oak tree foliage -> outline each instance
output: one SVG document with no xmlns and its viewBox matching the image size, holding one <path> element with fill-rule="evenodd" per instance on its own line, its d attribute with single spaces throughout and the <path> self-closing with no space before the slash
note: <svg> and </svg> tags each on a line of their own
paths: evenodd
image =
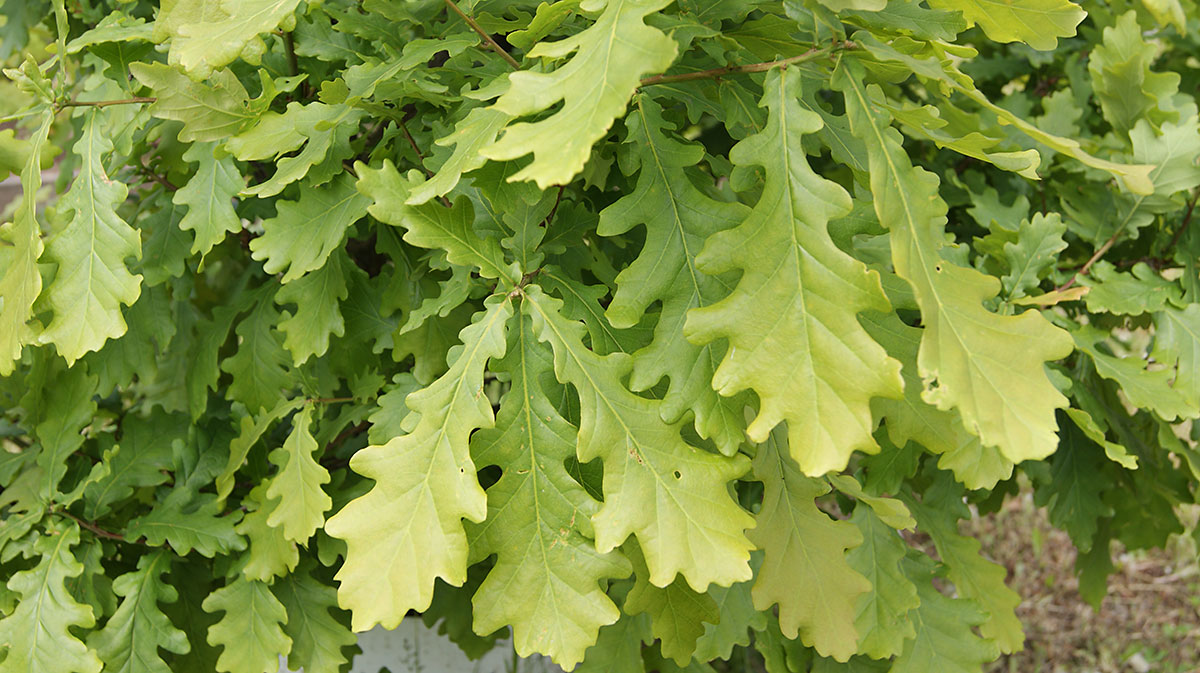
<svg viewBox="0 0 1200 673">
<path fill-rule="evenodd" d="M 998 506 L 1025 484 L 1077 547 L 1081 593 L 1094 604 L 1103 597 L 1112 540 L 1134 549 L 1164 545 L 1200 478 L 1200 225 L 1191 223 L 1200 185 L 1199 16 L 1192 0 L 895 0 L 8 0 L 0 4 L 0 178 L 16 175 L 21 191 L 0 222 L 0 673 L 271 672 L 281 657 L 309 673 L 346 671 L 358 632 L 420 612 L 475 657 L 509 635 L 518 654 L 545 653 L 568 671 L 728 671 L 755 660 L 771 671 L 971 671 L 1024 646 L 1016 593 L 959 522 Z"/>
</svg>

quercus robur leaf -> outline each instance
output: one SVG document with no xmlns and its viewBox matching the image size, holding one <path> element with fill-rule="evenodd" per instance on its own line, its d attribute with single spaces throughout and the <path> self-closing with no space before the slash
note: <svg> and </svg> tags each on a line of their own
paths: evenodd
<svg viewBox="0 0 1200 673">
<path fill-rule="evenodd" d="M 1093 266 L 1088 275 L 1080 278 L 1080 283 L 1089 288 L 1085 298 L 1088 310 L 1097 313 L 1107 312 L 1119 315 L 1140 315 L 1144 313 L 1160 311 L 1169 304 L 1181 304 L 1182 296 L 1178 284 L 1167 280 L 1145 263 L 1136 263 L 1128 273 L 1119 271 L 1108 262 L 1101 261 Z"/>
<path fill-rule="evenodd" d="M 679 666 L 685 666 L 692 658 L 698 638 L 704 634 L 706 624 L 714 624 L 719 621 L 720 613 L 716 602 L 706 593 L 696 593 L 683 578 L 677 578 L 665 587 L 652 585 L 646 577 L 649 572 L 635 542 L 627 546 L 635 574 L 635 582 L 625 599 L 624 608 L 630 615 L 644 613 L 650 617 L 650 632 L 659 642 L 662 655 L 671 659 Z"/>
<path fill-rule="evenodd" d="M 717 585 L 710 585 L 708 592 L 717 605 L 719 613 L 718 622 L 705 624 L 705 630 L 696 643 L 694 659 L 700 661 L 711 661 L 717 659 L 728 660 L 732 655 L 734 645 L 745 647 L 750 645 L 750 630 L 758 631 L 766 627 L 766 615 L 754 606 L 751 594 L 752 580 L 725 587 Z"/>
<path fill-rule="evenodd" d="M 1157 50 L 1143 36 L 1135 11 L 1131 10 L 1122 15 L 1115 24 L 1104 28 L 1102 42 L 1089 54 L 1088 65 L 1092 86 L 1104 116 L 1118 134 L 1124 135 L 1130 131 L 1138 120 L 1150 114 L 1162 119 L 1164 111 L 1173 107 L 1170 97 L 1178 91 L 1180 75 L 1172 72 L 1154 73 L 1149 67 L 1157 55 Z"/>
<path fill-rule="evenodd" d="M 407 204 L 405 198 L 408 187 L 391 162 L 386 160 L 380 170 L 372 170 L 360 164 L 358 190 L 374 201 L 367 209 L 370 214 L 383 222 L 405 228 L 404 240 L 412 245 L 445 251 L 448 262 L 477 268 L 483 277 L 503 280 L 514 285 L 520 278 L 520 270 L 505 263 L 503 254 L 497 241 L 479 236 L 473 228 L 474 209 L 469 200 L 460 197 L 447 209 L 439 203 L 429 203 L 413 206 Z"/>
<path fill-rule="evenodd" d="M 42 496 L 48 499 L 56 497 L 59 483 L 67 472 L 67 457 L 81 447 L 87 438 L 81 433 L 97 409 L 97 403 L 92 399 L 97 380 L 80 364 L 66 371 L 57 373 L 55 385 L 47 390 L 44 409 L 45 419 L 35 427 L 34 431 L 42 446 L 37 463 L 42 469 Z"/>
<path fill-rule="evenodd" d="M 846 17 L 853 23 L 879 29 L 888 32 L 907 34 L 919 39 L 935 39 L 952 41 L 956 35 L 967 28 L 966 22 L 959 11 L 932 10 L 922 6 L 919 0 L 894 0 L 876 11 L 849 12 Z"/>
<path fill-rule="evenodd" d="M 235 528 L 235 532 L 246 539 L 248 549 L 242 558 L 241 572 L 247 579 L 268 582 L 273 578 L 287 576 L 299 563 L 299 551 L 296 543 L 286 537 L 282 528 L 269 525 L 268 520 L 270 510 L 265 493 L 267 484 L 263 483 L 251 490 L 241 502 L 247 513 Z"/>
<path fill-rule="evenodd" d="M 15 609 L 0 621 L 0 652 L 7 653 L 0 665 L 0 673 L 100 673 L 103 664 L 96 654 L 68 630 L 73 627 L 88 629 L 95 624 L 94 611 L 88 606 L 77 602 L 67 588 L 67 582 L 83 573 L 84 569 L 72 550 L 80 541 L 79 527 L 55 523 L 47 526 L 46 534 L 38 536 L 31 549 L 39 558 L 34 567 L 15 573 L 7 582 L 7 588 L 21 597 Z"/>
<path fill-rule="evenodd" d="M 160 63 L 133 63 L 129 70 L 139 82 L 153 90 L 156 100 L 148 109 L 153 116 L 184 123 L 179 135 L 180 140 L 188 142 L 223 141 L 254 119 L 255 115 L 250 109 L 250 99 L 244 87 L 235 75 L 227 70 L 220 70 L 201 82 L 194 81 L 176 68 Z M 183 4 L 188 0 L 180 0 L 179 4 Z"/>
<path fill-rule="evenodd" d="M 534 180 L 542 190 L 554 184 L 565 184 L 581 171 L 591 152 L 591 145 L 602 137 L 617 116 L 623 112 L 642 75 L 666 70 L 676 58 L 676 43 L 660 30 L 645 23 L 646 18 L 670 4 L 668 0 L 584 0 L 580 7 L 584 11 L 602 11 L 595 24 L 573 36 L 553 42 L 541 42 L 529 51 L 528 58 L 562 58 L 574 54 L 567 62 L 552 72 L 538 73 L 521 70 L 509 76 L 509 89 L 493 104 L 494 109 L 516 118 L 545 110 L 562 100 L 564 106 L 547 118 L 533 122 L 518 122 L 508 126 L 499 140 L 481 149 L 483 156 L 495 160 L 512 160 L 533 152 L 534 160 L 508 180 Z"/>
<path fill-rule="evenodd" d="M 908 547 L 897 531 L 887 525 L 867 507 L 860 505 L 855 508 L 851 520 L 860 530 L 864 542 L 848 552 L 846 558 L 850 566 L 865 577 L 871 584 L 871 590 L 859 597 L 856 604 L 855 627 L 859 635 L 858 650 L 873 658 L 882 659 L 898 655 L 903 651 L 905 642 L 915 637 L 914 623 L 908 618 L 909 612 L 920 605 L 917 587 L 903 573 L 902 566 Z"/>
<path fill-rule="evenodd" d="M 242 514 L 236 511 L 222 516 L 221 502 L 211 494 L 194 494 L 183 486 L 177 486 L 148 513 L 130 522 L 125 531 L 125 538 L 133 542 L 143 537 L 149 546 L 160 546 L 167 542 L 178 555 L 185 555 L 194 550 L 201 555 L 209 558 L 245 548 L 245 541 L 234 529 Z"/>
<path fill-rule="evenodd" d="M 641 224 L 646 226 L 646 242 L 641 255 L 617 276 L 617 290 L 605 314 L 616 328 L 636 326 L 652 303 L 663 302 L 652 343 L 635 353 L 631 387 L 638 392 L 656 385 L 663 376 L 669 377 L 671 385 L 663 401 L 664 421 L 673 422 L 690 409 L 694 416 L 696 431 L 702 437 L 712 439 L 725 454 L 731 455 L 743 440 L 744 398 L 725 399 L 713 390 L 712 376 L 723 353 L 723 344 L 713 343 L 697 347 L 683 338 L 683 326 L 688 310 L 713 304 L 729 292 L 724 278 L 699 272 L 695 259 L 708 236 L 731 227 L 744 218 L 748 210 L 740 204 L 716 201 L 697 188 L 686 170 L 703 157 L 702 146 L 681 143 L 667 136 L 669 127 L 663 119 L 661 106 L 642 94 L 625 124 L 629 131 L 628 141 L 636 148 L 640 169 L 635 190 L 601 212 L 596 233 L 607 236 L 620 235 Z"/>
<path fill-rule="evenodd" d="M 1200 410 L 1200 305 L 1193 303 L 1182 309 L 1169 306 L 1154 315 L 1155 342 L 1152 354 L 1156 361 L 1165 364 L 1174 371 L 1172 386 L 1186 402 Z"/>
<path fill-rule="evenodd" d="M 1156 189 L 1150 175 L 1156 166 L 1145 164 L 1126 164 L 1103 159 L 1087 151 L 1077 139 L 1054 134 L 1034 124 L 1007 108 L 994 103 L 976 87 L 970 78 L 955 67 L 949 59 L 924 57 L 918 58 L 875 40 L 867 35 L 861 44 L 875 58 L 884 63 L 899 64 L 905 70 L 930 79 L 957 91 L 995 115 L 1000 123 L 1010 125 L 1048 148 L 1071 157 L 1089 167 L 1108 172 L 1120 181 L 1124 188 L 1135 195 L 1150 195 Z M 836 73 L 845 73 L 847 64 L 843 62 L 835 71 L 834 82 L 843 76 Z M 880 107 L 886 107 L 886 98 L 878 93 L 872 95 Z"/>
<path fill-rule="evenodd" d="M 281 287 L 274 298 L 279 305 L 295 304 L 295 311 L 279 322 L 278 327 L 285 334 L 283 346 L 292 354 L 293 364 L 301 366 L 312 357 L 324 356 L 329 348 L 331 336 L 342 337 L 346 330 L 340 303 L 349 296 L 345 267 L 351 263 L 339 251 L 333 253 L 321 268 Z"/>
<path fill-rule="evenodd" d="M 229 233 L 235 233 L 241 230 L 242 224 L 234 210 L 232 201 L 244 183 L 231 157 L 218 155 L 216 144 L 194 143 L 182 157 L 186 160 L 199 163 L 196 172 L 186 185 L 176 191 L 171 200 L 177 205 L 187 206 L 187 210 L 178 224 L 179 229 L 193 231 L 195 236 L 190 253 L 205 255 Z"/>
<path fill-rule="evenodd" d="M 994 447 L 986 446 L 963 426 L 959 414 L 952 410 L 943 410 L 923 400 L 923 383 L 918 371 L 918 354 L 923 335 L 921 329 L 908 326 L 894 314 L 866 313 L 860 320 L 872 337 L 887 349 L 889 354 L 903 363 L 904 396 L 901 400 L 875 399 L 871 407 L 884 417 L 886 433 L 896 447 L 903 447 L 910 441 L 915 441 L 930 452 L 940 456 L 938 466 L 953 471 L 957 479 L 971 489 L 989 488 L 1012 475 L 1013 462 L 1005 457 Z"/>
<path fill-rule="evenodd" d="M 599 628 L 616 621 L 620 612 L 603 590 L 604 581 L 629 575 L 630 565 L 618 552 L 598 553 L 593 544 L 590 518 L 601 507 L 568 473 L 563 462 L 574 454 L 577 429 L 561 417 L 544 390 L 552 373 L 552 353 L 547 345 L 536 340 L 529 317 L 523 315 L 510 331 L 506 357 L 492 364 L 493 371 L 509 373 L 513 385 L 502 401 L 495 428 L 478 431 L 470 440 L 472 457 L 478 466 L 498 465 L 504 470 L 499 480 L 487 490 L 488 516 L 484 523 L 467 525 L 472 561 L 496 554 L 495 564 L 473 597 L 475 631 L 485 634 L 511 624 L 517 654 L 545 653 L 566 669 L 573 668 L 596 639 Z"/>
<path fill-rule="evenodd" d="M 146 287 L 154 287 L 162 285 L 170 279 L 182 276 L 185 270 L 190 248 L 193 242 L 187 233 L 179 227 L 187 209 L 179 205 L 166 201 L 158 211 L 139 222 L 139 229 L 150 232 L 143 242 L 143 252 L 140 270 L 143 276 L 143 282 Z"/>
<path fill-rule="evenodd" d="M 1105 460 L 1101 454 L 1101 448 L 1071 422 L 1064 425 L 1061 445 L 1050 461 L 1050 480 L 1044 484 L 1039 484 L 1036 492 L 1037 502 L 1046 506 L 1051 523 L 1069 534 L 1077 549 L 1084 554 L 1090 552 L 1100 518 L 1113 515 L 1112 509 L 1101 499 L 1105 490 L 1097 485 L 1104 483 L 1102 470 Z"/>
<path fill-rule="evenodd" d="M 285 538 L 303 545 L 324 522 L 324 513 L 330 509 L 333 503 L 322 487 L 330 481 L 328 471 L 315 460 L 313 453 L 319 448 L 310 431 L 311 417 L 311 406 L 302 408 L 292 419 L 293 428 L 282 447 L 271 452 L 269 460 L 280 469 L 271 480 L 265 495 L 268 500 L 279 502 L 271 505 L 272 510 L 267 521 L 269 526 L 282 527 Z"/>
<path fill-rule="evenodd" d="M 961 535 L 958 531 L 958 519 L 971 516 L 962 498 L 961 487 L 942 475 L 925 493 L 922 502 L 909 501 L 910 508 L 918 523 L 918 528 L 930 535 L 945 566 L 947 578 L 954 583 L 959 595 L 976 602 L 987 617 L 980 623 L 980 632 L 1004 652 L 1015 652 L 1023 648 L 1024 635 L 1014 610 L 1020 602 L 1020 596 L 1005 584 L 1006 568 L 980 556 L 981 544 L 977 539 Z M 918 582 L 919 589 L 926 585 Z"/>
<path fill-rule="evenodd" d="M 877 87 L 864 87 L 849 67 L 837 71 L 835 83 L 843 92 L 854 133 L 865 140 L 870 155 L 871 181 L 877 215 L 891 231 L 892 260 L 897 274 L 912 285 L 925 327 L 916 364 L 925 384 L 922 399 L 944 410 L 957 408 L 966 427 L 1013 462 L 1050 455 L 1057 444 L 1054 410 L 1068 403 L 1045 376 L 1044 362 L 1065 357 L 1073 350 L 1068 335 L 1033 310 L 1014 317 L 990 313 L 981 303 L 999 292 L 998 280 L 952 262 L 943 250 L 946 205 L 937 195 L 938 180 L 934 175 L 911 164 L 876 100 L 881 94 Z"/>
<path fill-rule="evenodd" d="M 507 322 L 513 311 L 510 298 L 493 297 L 460 336 L 463 346 L 457 349 L 448 372 L 424 389 L 408 396 L 407 405 L 420 416 L 415 429 L 380 446 L 373 445 L 355 454 L 351 462 L 353 470 L 376 481 L 370 491 L 352 501 L 326 522 L 326 532 L 347 542 L 346 560 L 339 572 L 339 604 L 352 610 L 355 631 L 362 631 L 378 623 L 393 629 L 410 609 L 423 610 L 429 606 L 435 579 L 440 578 L 456 586 L 465 581 L 468 551 L 463 519 L 479 522 L 486 518 L 486 497 L 477 480 L 467 443 L 470 431 L 494 424 L 491 406 L 481 392 L 484 368 L 489 359 L 504 356 Z"/>
<path fill-rule="evenodd" d="M 828 222 L 851 211 L 850 197 L 840 186 L 813 173 L 806 160 L 800 137 L 821 128 L 820 116 L 802 109 L 795 101 L 800 89 L 797 69 L 768 72 L 762 104 L 770 110 L 766 129 L 734 146 L 730 158 L 738 167 L 763 166 L 766 176 L 759 202 L 739 227 L 710 237 L 699 259 L 701 270 L 710 273 L 744 270 L 736 289 L 718 305 L 691 310 L 685 330 L 690 340 L 703 344 L 724 336 L 731 344 L 711 384 L 725 396 L 751 387 L 760 398 L 759 414 L 746 430 L 752 440 L 762 442 L 779 422 L 787 420 L 792 456 L 806 475 L 844 469 L 853 450 L 875 451 L 870 398 L 901 396 L 900 366 L 857 323 L 857 312 L 889 309 L 876 273 L 837 248 L 827 233 Z"/>
<path fill-rule="evenodd" d="M 287 618 L 283 631 L 293 641 L 287 660 L 290 668 L 308 673 L 339 673 L 349 658 L 344 651 L 355 644 L 357 639 L 353 632 L 331 612 L 337 609 L 337 594 L 335 589 L 312 575 L 315 564 L 310 562 L 271 585 L 272 591 L 286 610 Z"/>
<path fill-rule="evenodd" d="M 1200 150 L 1200 121 L 1193 110 L 1190 116 L 1177 122 L 1165 122 L 1156 130 L 1145 120 L 1139 120 L 1129 134 L 1135 161 L 1155 165 L 1149 176 L 1154 181 L 1154 193 L 1149 195 L 1123 196 L 1117 219 L 1119 223 L 1114 231 L 1125 231 L 1140 222 L 1139 215 L 1168 212 L 1178 207 L 1177 194 L 1195 189 L 1200 183 L 1200 168 L 1195 159 Z"/>
<path fill-rule="evenodd" d="M 235 328 L 238 339 L 236 352 L 221 363 L 221 369 L 233 375 L 227 390 L 228 397 L 242 403 L 253 413 L 272 408 L 283 398 L 283 391 L 291 387 L 293 381 L 290 375 L 290 359 L 275 328 L 279 322 L 279 315 L 271 302 L 263 301 Z"/>
<path fill-rule="evenodd" d="M 562 316 L 562 302 L 542 293 L 537 286 L 528 286 L 521 306 L 533 319 L 535 334 L 554 349 L 554 374 L 562 382 L 571 384 L 579 394 L 581 418 L 576 452 L 581 462 L 602 459 L 604 504 L 592 518 L 598 551 L 607 552 L 622 544 L 631 533 L 636 536 L 650 573 L 648 579 L 655 586 L 666 586 L 680 573 L 694 590 L 704 590 L 711 582 L 726 585 L 750 578 L 749 555 L 751 544 L 743 532 L 754 523 L 729 495 L 727 482 L 745 473 L 748 464 L 743 456 L 728 458 L 704 452 L 685 443 L 679 434 L 679 424 L 663 422 L 659 402 L 634 395 L 620 382 L 632 367 L 629 357 L 619 352 L 602 357 L 582 346 L 583 325 Z M 692 514 L 704 510 L 703 518 Z"/>
<path fill-rule="evenodd" d="M 312 134 L 316 133 L 318 127 L 335 121 L 345 108 L 317 102 L 306 105 L 292 101 L 283 112 L 267 111 L 248 128 L 228 139 L 225 146 L 229 153 L 243 161 L 262 161 L 288 154 L 303 146 Z"/>
<path fill-rule="evenodd" d="M 619 620 L 614 624 L 601 628 L 596 644 L 589 649 L 582 664 L 575 670 L 579 673 L 645 673 L 645 667 L 642 655 L 642 645 L 651 643 L 653 639 L 650 633 L 649 616 L 644 614 L 631 615 L 624 611 Z"/>
<path fill-rule="evenodd" d="M 765 553 L 752 590 L 754 606 L 763 611 L 778 603 L 780 628 L 787 638 L 799 638 L 822 654 L 844 661 L 856 652 L 855 604 L 859 596 L 871 590 L 870 582 L 847 563 L 846 551 L 859 545 L 863 538 L 857 528 L 849 522 L 833 520 L 816 506 L 815 499 L 831 490 L 825 481 L 805 476 L 789 455 L 783 430 L 776 430 L 758 449 L 754 462 L 754 476 L 764 484 L 763 504 L 749 538 Z"/>
<path fill-rule="evenodd" d="M 208 629 L 207 643 L 224 648 L 216 664 L 216 670 L 228 673 L 275 673 L 279 667 L 279 658 L 289 652 L 293 642 L 281 628 L 290 618 L 284 607 L 265 583 L 240 577 L 210 594 L 203 602 L 203 609 L 210 613 L 224 612 L 224 616 Z"/>
<path fill-rule="evenodd" d="M 1010 299 L 1020 297 L 1035 289 L 1041 279 L 1055 263 L 1058 255 L 1068 245 L 1061 237 L 1066 231 L 1066 225 L 1057 213 L 1048 214 L 1036 213 L 1031 220 L 1023 220 L 1020 225 L 1016 242 L 1004 243 L 1004 255 L 1009 266 L 1009 273 L 1000 278 Z"/>
<path fill-rule="evenodd" d="M 1038 179 L 1037 169 L 1042 159 L 1036 150 L 1002 151 L 1003 147 L 995 147 L 1005 140 L 974 130 L 965 130 L 962 124 L 953 123 L 963 114 L 944 101 L 939 101 L 946 109 L 948 119 L 942 117 L 943 110 L 929 105 L 918 107 L 910 105 L 905 106 L 887 105 L 888 110 L 901 125 L 905 133 L 911 137 L 933 141 L 938 147 L 947 148 L 964 155 L 988 162 L 998 167 L 1032 179 Z M 857 39 L 869 48 L 886 49 L 866 35 L 856 35 Z"/>
<path fill-rule="evenodd" d="M 130 274 L 125 259 L 141 257 L 141 245 L 137 233 L 114 210 L 124 199 L 128 191 L 125 185 L 110 178 L 103 163 L 114 146 L 103 128 L 103 111 L 94 109 L 87 113 L 81 134 L 73 149 L 79 160 L 79 173 L 59 204 L 63 214 L 70 212 L 70 219 L 46 244 L 45 258 L 58 264 L 58 273 L 53 284 L 46 289 L 46 299 L 55 315 L 39 338 L 42 343 L 53 343 L 69 364 L 88 353 L 100 349 L 108 339 L 120 337 L 127 330 L 120 306 L 131 306 L 139 297 L 141 276 Z"/>
<path fill-rule="evenodd" d="M 349 157 L 349 138 L 362 115 L 361 111 L 351 109 L 344 105 L 326 105 L 322 103 L 312 103 L 306 106 L 291 102 L 284 114 L 269 112 L 256 124 L 228 142 L 228 150 L 241 160 L 250 161 L 275 158 L 277 168 L 271 177 L 241 191 L 243 195 L 264 198 L 277 195 L 288 185 L 310 175 L 312 185 L 322 184 L 341 171 L 341 161 Z M 302 147 L 300 151 L 287 157 L 282 156 Z M 333 167 L 328 163 L 332 159 Z"/>
<path fill-rule="evenodd" d="M 85 516 L 93 520 L 108 513 L 113 506 L 131 495 L 135 488 L 158 485 L 168 481 L 169 475 L 165 472 L 172 464 L 172 455 L 175 441 L 184 441 L 187 424 L 186 418 L 180 415 L 152 412 L 148 418 L 130 414 L 123 426 L 116 452 L 110 462 L 109 476 L 88 486 L 85 491 Z"/>
<path fill-rule="evenodd" d="M 173 603 L 178 597 L 176 590 L 164 581 L 162 576 L 170 569 L 170 553 L 160 550 L 144 555 L 139 559 L 136 570 L 122 575 L 113 582 L 113 591 L 123 598 L 115 613 L 108 620 L 104 627 L 89 637 L 89 642 L 105 664 L 105 670 L 117 673 L 171 673 L 171 669 L 158 653 L 159 648 L 184 656 L 191 650 L 185 633 L 176 628 L 162 611 L 158 603 Z"/>
<path fill-rule="evenodd" d="M 242 466 L 253 447 L 273 424 L 304 405 L 306 401 L 302 398 L 287 400 L 280 400 L 272 408 L 260 412 L 256 411 L 241 418 L 238 424 L 238 435 L 229 442 L 229 454 L 224 469 L 217 475 L 215 482 L 218 498 L 225 499 L 233 489 L 235 474 Z"/>
<path fill-rule="evenodd" d="M 263 267 L 270 274 L 285 271 L 280 281 L 286 284 L 322 267 L 332 252 L 340 246 L 350 227 L 366 213 L 370 200 L 356 191 L 353 178 L 343 173 L 329 183 L 318 187 L 303 187 L 298 201 L 279 201 L 277 216 L 262 222 L 263 234 L 249 242 L 253 258 L 264 262 Z"/>
<path fill-rule="evenodd" d="M 1023 42 L 1038 50 L 1050 50 L 1058 47 L 1058 38 L 1075 36 L 1076 27 L 1086 16 L 1086 12 L 1078 5 L 1068 0 L 1007 0 L 1003 3 L 986 0 L 929 0 L 929 6 L 935 9 L 960 10 L 968 24 L 978 24 L 989 38 L 998 42 Z"/>
<path fill-rule="evenodd" d="M 288 30 L 296 21 L 291 16 L 301 0 L 206 0 L 201 7 L 189 7 L 193 0 L 176 0 L 171 9 L 170 24 L 166 30 L 171 39 L 169 58 L 171 63 L 180 65 L 195 77 L 205 78 L 216 68 L 229 64 L 241 55 L 249 60 L 266 49 L 258 35 L 274 30 L 283 22 L 289 22 Z"/>
<path fill-rule="evenodd" d="M 935 670 L 951 673 L 974 673 L 980 670 L 982 665 L 995 659 L 997 654 L 995 645 L 975 634 L 972 627 L 983 623 L 984 616 L 972 601 L 944 596 L 932 583 L 933 575 L 930 561 L 925 557 L 909 558 L 902 561 L 905 575 L 913 580 L 917 588 L 920 605 L 908 613 L 916 636 L 906 642 L 904 651 L 895 659 L 891 673 L 924 673 Z"/>
<path fill-rule="evenodd" d="M 15 360 L 20 358 L 22 346 L 33 341 L 35 334 L 28 324 L 33 312 L 33 304 L 42 290 L 42 280 L 36 264 L 44 249 L 37 214 L 37 194 L 42 182 L 40 155 L 49 133 L 54 116 L 47 112 L 30 139 L 29 154 L 21 173 L 22 194 L 11 224 L 0 226 L 0 238 L 14 247 L 10 254 L 0 258 L 5 264 L 0 280 L 0 370 L 0 376 L 8 376 L 14 372 Z"/>
<path fill-rule="evenodd" d="M 428 180 L 412 187 L 407 199 L 409 205 L 419 205 L 449 192 L 457 185 L 463 174 L 481 167 L 487 160 L 479 152 L 493 142 L 500 131 L 512 118 L 510 114 L 492 107 L 481 107 L 470 110 L 464 118 L 457 123 L 452 133 L 435 141 L 438 146 L 455 146 L 453 152 L 438 170 L 437 174 Z"/>
<path fill-rule="evenodd" d="M 1119 357 L 1100 349 L 1107 334 L 1091 326 L 1083 326 L 1072 333 L 1077 347 L 1090 357 L 1098 374 L 1119 384 L 1122 393 L 1137 407 L 1151 410 L 1160 417 L 1168 421 L 1200 417 L 1200 408 L 1185 397 L 1185 391 L 1174 387 L 1175 373 L 1171 368 L 1148 368 L 1148 362 L 1139 356 Z"/>
</svg>

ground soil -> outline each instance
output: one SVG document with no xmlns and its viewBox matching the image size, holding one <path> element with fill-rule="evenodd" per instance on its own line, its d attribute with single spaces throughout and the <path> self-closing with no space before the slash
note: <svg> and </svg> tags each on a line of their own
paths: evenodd
<svg viewBox="0 0 1200 673">
<path fill-rule="evenodd" d="M 1032 507 L 1032 498 L 1027 494 L 1011 499 L 999 512 L 973 520 L 964 530 L 982 539 L 985 554 L 1009 569 L 1009 583 L 1024 599 L 1017 613 L 1026 628 L 1025 651 L 1004 657 L 991 667 L 990 672 L 1053 673 L 1198 673 L 1200 668 L 1200 586 L 1195 543 L 1191 537 L 1176 538 L 1165 551 L 1128 553 L 1116 545 L 1112 550 L 1117 571 L 1110 577 L 1108 594 L 1098 612 L 1080 598 L 1073 570 L 1076 552 L 1065 534 L 1050 527 L 1044 512 Z"/>
</svg>

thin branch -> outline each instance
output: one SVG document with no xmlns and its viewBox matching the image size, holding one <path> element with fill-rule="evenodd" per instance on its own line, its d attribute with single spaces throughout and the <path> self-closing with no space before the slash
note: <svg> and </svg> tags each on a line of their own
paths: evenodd
<svg viewBox="0 0 1200 673">
<path fill-rule="evenodd" d="M 139 171 L 142 175 L 151 179 L 161 185 L 169 191 L 177 191 L 178 187 L 171 182 L 165 177 L 158 174 L 144 164 L 139 164 Z"/>
<path fill-rule="evenodd" d="M 446 5 L 456 13 L 487 43 L 489 47 L 499 55 L 515 70 L 520 70 L 520 64 L 491 37 L 475 20 L 465 13 L 455 4 L 453 0 L 444 0 Z"/>
<path fill-rule="evenodd" d="M 1117 231 L 1101 246 L 1095 252 L 1073 276 L 1064 284 L 1058 287 L 1055 291 L 1060 291 L 1071 288 L 1080 277 L 1088 275 L 1090 269 L 1106 252 L 1112 248 L 1124 231 L 1123 227 Z M 1200 187 L 1193 192 L 1186 212 L 1179 228 L 1175 233 L 1168 245 L 1165 252 L 1169 252 L 1180 239 L 1190 223 L 1197 201 L 1197 197 L 1200 197 Z"/>
<path fill-rule="evenodd" d="M 434 174 L 431 170 L 424 166 L 424 161 L 425 157 L 407 128 L 405 121 L 401 120 L 399 125 L 402 132 L 418 159 L 418 163 L 421 170 L 425 173 L 428 178 L 432 178 Z"/>
<path fill-rule="evenodd" d="M 306 403 L 313 404 L 320 404 L 341 403 L 354 401 L 357 398 L 351 397 L 335 397 L 331 398 L 310 398 L 306 400 Z"/>
<path fill-rule="evenodd" d="M 132 98 L 101 101 L 82 101 L 74 100 L 62 101 L 58 103 L 58 108 L 73 107 L 105 107 L 113 105 L 152 103 L 156 102 L 157 97 L 130 97 Z"/>
<path fill-rule="evenodd" d="M 1187 229 L 1192 217 L 1197 202 L 1197 198 L 1200 197 L 1200 187 L 1197 187 L 1193 192 L 1192 196 L 1188 203 L 1188 206 L 1180 226 L 1173 236 L 1164 253 L 1169 253 L 1177 244 Z"/>
<path fill-rule="evenodd" d="M 293 77 L 299 75 L 298 61 L 296 55 L 293 34 L 289 31 L 285 31 L 283 35 L 286 56 L 288 61 L 289 73 Z"/>
<path fill-rule="evenodd" d="M 1092 267 L 1116 242 L 1123 232 L 1123 227 L 1116 232 L 1102 245 L 1093 254 L 1075 274 L 1065 283 L 1054 290 L 1060 292 L 1073 286 L 1078 279 L 1082 276 L 1086 276 Z"/>
<path fill-rule="evenodd" d="M 128 542 L 124 536 L 104 529 L 94 524 L 79 518 L 64 510 L 56 509 L 52 509 L 51 513 L 67 517 L 71 519 L 80 526 L 90 531 L 99 537 L 126 542 Z"/>
<path fill-rule="evenodd" d="M 549 228 L 550 224 L 552 223 L 559 205 L 561 201 L 565 185 L 560 185 L 553 205 L 547 216 L 541 225 L 544 228 Z"/>
<path fill-rule="evenodd" d="M 776 66 L 784 67 L 817 59 L 832 54 L 835 50 L 855 48 L 854 42 L 845 41 L 840 44 L 820 48 L 814 47 L 799 55 L 774 61 L 734 66 L 729 66 L 696 72 L 671 75 L 657 75 L 641 78 L 639 88 L 655 85 L 705 79 L 715 79 L 731 74 L 765 72 Z"/>
</svg>

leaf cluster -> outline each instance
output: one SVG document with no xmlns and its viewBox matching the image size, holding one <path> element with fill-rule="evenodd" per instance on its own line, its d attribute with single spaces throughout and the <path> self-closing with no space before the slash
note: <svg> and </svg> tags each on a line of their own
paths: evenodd
<svg viewBox="0 0 1200 673">
<path fill-rule="evenodd" d="M 1027 489 L 1077 546 L 1081 595 L 1098 606 L 1117 539 L 1131 550 L 1165 545 L 1200 481 L 1200 227 L 1190 224 L 1200 187 L 1196 7 L 1189 1 L 1078 3 L 1067 0 L 790 0 L 750 3 L 727 0 L 8 0 L 1 3 L 0 176 L 19 175 L 21 192 L 0 230 L 0 673 L 275 672 L 280 657 L 309 673 L 347 671 L 359 632 L 419 613 L 475 657 L 509 636 L 518 655 L 546 654 L 568 671 L 971 671 L 1024 646 L 1016 592 L 958 523 Z"/>
</svg>

